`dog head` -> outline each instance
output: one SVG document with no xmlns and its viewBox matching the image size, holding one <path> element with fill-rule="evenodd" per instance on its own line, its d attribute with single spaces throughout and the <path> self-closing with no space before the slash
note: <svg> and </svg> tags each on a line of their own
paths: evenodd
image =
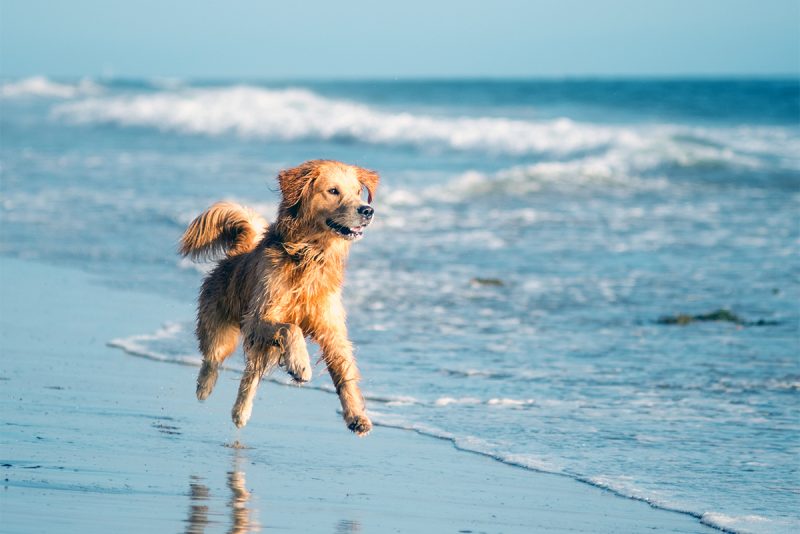
<svg viewBox="0 0 800 534">
<path fill-rule="evenodd" d="M 308 233 L 323 233 L 350 241 L 359 240 L 363 235 L 364 229 L 372 222 L 374 211 L 370 204 L 379 182 L 379 176 L 373 171 L 331 160 L 313 160 L 279 173 L 278 179 L 283 198 L 281 203 L 279 217 L 289 218 L 296 223 L 292 225 L 296 230 Z M 362 201 L 362 193 L 365 188 L 367 192 L 367 202 Z"/>
</svg>

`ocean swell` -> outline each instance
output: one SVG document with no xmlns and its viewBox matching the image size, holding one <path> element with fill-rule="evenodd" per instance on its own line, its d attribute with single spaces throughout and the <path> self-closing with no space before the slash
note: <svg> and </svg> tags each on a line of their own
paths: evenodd
<svg viewBox="0 0 800 534">
<path fill-rule="evenodd" d="M 211 135 L 234 134 L 242 137 L 284 140 L 309 139 L 336 140 L 355 140 L 366 143 L 411 145 L 421 147 L 433 145 L 456 150 L 479 150 L 515 154 L 540 153 L 567 153 L 598 148 L 611 144 L 639 142 L 634 132 L 607 127 L 578 124 L 568 119 L 534 122 L 492 117 L 441 117 L 384 111 L 359 103 L 324 97 L 303 88 L 271 89 L 240 85 L 226 88 L 197 88 L 168 92 L 88 99 L 68 103 L 55 108 L 54 116 L 78 123 L 101 123 L 154 128 L 182 133 Z"/>
<path fill-rule="evenodd" d="M 76 124 L 110 124 L 125 127 L 142 127 L 193 135 L 236 135 L 242 138 L 287 141 L 310 139 L 329 141 L 354 141 L 370 144 L 413 147 L 424 150 L 474 151 L 518 156 L 533 155 L 575 159 L 582 163 L 566 162 L 563 170 L 542 170 L 546 174 L 561 174 L 577 170 L 589 175 L 605 176 L 617 172 L 617 166 L 633 155 L 635 166 L 650 166 L 664 160 L 680 166 L 734 164 L 751 168 L 760 166 L 765 156 L 782 167 L 797 168 L 800 139 L 792 129 L 783 127 L 703 128 L 665 124 L 647 125 L 611 125 L 580 122 L 565 118 L 530 120 L 500 117 L 434 115 L 388 110 L 353 101 L 326 97 L 304 88 L 273 89 L 246 85 L 208 88 L 181 87 L 153 92 L 91 97 L 62 103 L 51 110 L 54 117 Z M 66 97 L 93 92 L 70 86 L 56 86 L 49 81 L 39 92 Z M 32 87 L 3 86 L 4 95 L 21 91 L 35 92 L 37 83 L 22 81 Z"/>
</svg>

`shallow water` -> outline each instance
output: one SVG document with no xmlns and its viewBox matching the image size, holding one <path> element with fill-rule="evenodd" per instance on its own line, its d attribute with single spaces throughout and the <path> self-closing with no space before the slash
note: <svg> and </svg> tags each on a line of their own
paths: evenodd
<svg viewBox="0 0 800 534">
<path fill-rule="evenodd" d="M 57 82 L 43 79 L 7 81 L 0 91 L 2 139 L 2 254 L 82 267 L 115 286 L 193 300 L 203 268 L 178 260 L 174 246 L 186 222 L 210 203 L 223 197 L 247 203 L 271 218 L 276 205 L 275 171 L 313 157 L 335 158 L 377 169 L 384 178 L 375 203 L 377 220 L 351 255 L 345 297 L 371 408 L 377 421 L 452 438 L 458 446 L 529 468 L 561 473 L 669 508 L 690 512 L 712 525 L 741 531 L 788 532 L 798 529 L 800 426 L 799 300 L 800 87 L 793 81 L 533 82 L 170 83 L 138 81 Z M 177 317 L 163 330 L 113 342 L 127 351 L 165 361 L 197 361 L 190 317 Z M 660 324 L 662 316 L 707 313 L 719 309 L 732 309 L 745 323 L 699 322 L 684 326 Z M 319 365 L 312 386 L 329 387 Z"/>
</svg>

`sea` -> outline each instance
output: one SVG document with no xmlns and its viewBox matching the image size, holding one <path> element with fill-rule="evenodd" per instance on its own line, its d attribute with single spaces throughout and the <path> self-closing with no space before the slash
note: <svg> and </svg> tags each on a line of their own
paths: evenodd
<svg viewBox="0 0 800 534">
<path fill-rule="evenodd" d="M 373 421 L 448 440 L 465 455 L 483 454 L 520 468 L 560 474 L 657 507 L 691 514 L 706 524 L 729 532 L 800 532 L 800 82 L 796 79 L 618 79 L 295 81 L 59 78 L 3 79 L 0 85 L 0 254 L 89 271 L 100 284 L 192 302 L 209 264 L 194 264 L 176 256 L 176 243 L 187 223 L 213 201 L 227 199 L 249 205 L 272 220 L 279 200 L 275 173 L 309 159 L 331 158 L 375 169 L 383 177 L 374 202 L 376 221 L 352 248 L 344 291 L 350 334 L 356 346 Z M 120 358 L 141 356 L 154 360 L 152 366 L 199 363 L 191 316 L 167 317 L 163 328 L 108 341 Z M 308 387 L 333 391 L 322 363 Z M 233 373 L 243 365 L 241 351 L 230 359 Z M 185 395 L 194 396 L 194 382 L 185 383 Z M 287 378 L 277 371 L 271 379 L 284 384 Z"/>
</svg>

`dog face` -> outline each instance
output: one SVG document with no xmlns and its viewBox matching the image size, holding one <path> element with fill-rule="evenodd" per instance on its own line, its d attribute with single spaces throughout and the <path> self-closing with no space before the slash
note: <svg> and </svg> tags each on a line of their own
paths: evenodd
<svg viewBox="0 0 800 534">
<path fill-rule="evenodd" d="M 374 211 L 369 204 L 380 179 L 377 174 L 362 168 L 333 161 L 314 160 L 280 173 L 279 178 L 283 199 L 281 206 L 281 214 L 302 222 L 310 232 L 322 232 L 350 241 L 359 240 L 363 235 L 364 229 L 372 222 Z M 362 201 L 361 193 L 366 188 L 369 202 Z"/>
</svg>

